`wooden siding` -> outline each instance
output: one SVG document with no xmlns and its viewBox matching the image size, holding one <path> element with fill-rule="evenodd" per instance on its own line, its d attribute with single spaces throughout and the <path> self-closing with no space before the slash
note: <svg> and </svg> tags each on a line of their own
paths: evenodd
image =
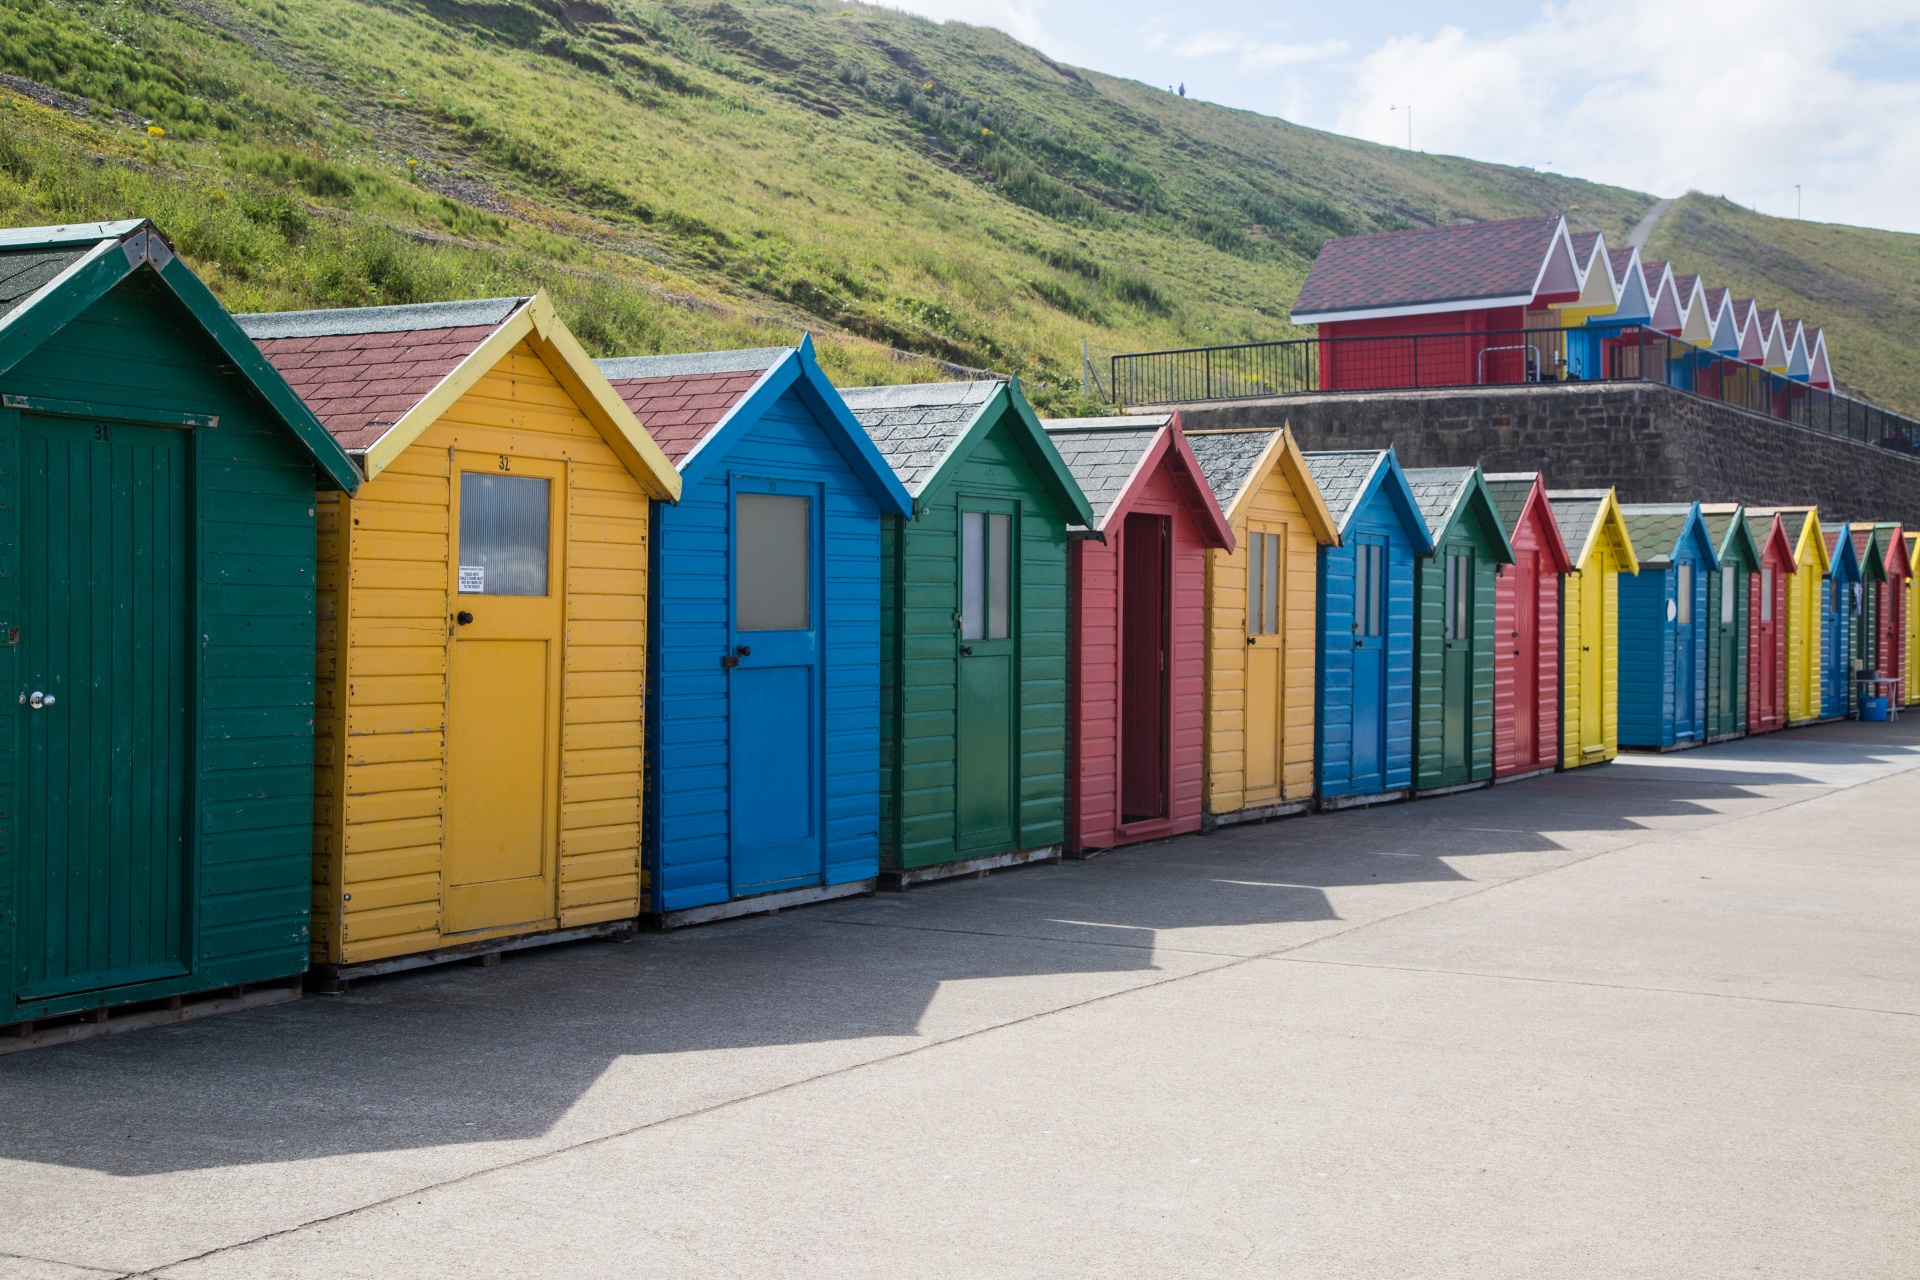
<svg viewBox="0 0 1920 1280">
<path fill-rule="evenodd" d="M 1706 622 L 1707 674 L 1704 705 L 1706 709 L 1704 737 L 1711 739 L 1741 735 L 1747 731 L 1752 634 L 1749 616 L 1750 579 L 1759 576 L 1744 567 L 1735 567 L 1735 619 L 1731 625 L 1735 636 L 1733 672 L 1725 672 L 1719 634 L 1722 614 L 1722 576 L 1720 571 L 1706 571 L 1708 583 Z M 1724 717 L 1719 714 L 1721 684 L 1731 680 L 1734 692 L 1732 710 Z"/>
<path fill-rule="evenodd" d="M 730 444 L 707 478 L 685 490 L 679 504 L 656 509 L 654 576 L 654 675 L 649 706 L 649 786 L 654 799 L 645 834 L 648 911 L 661 912 L 727 901 L 732 896 L 728 754 L 728 681 L 719 663 L 728 645 L 730 515 L 729 474 L 817 483 L 824 494 L 822 659 L 825 696 L 822 738 L 822 879 L 829 885 L 877 876 L 879 828 L 880 515 L 878 505 L 794 387 L 789 389 Z"/>
<path fill-rule="evenodd" d="M 1585 568 L 1565 577 L 1561 614 L 1564 641 L 1562 722 L 1563 742 L 1562 768 L 1570 769 L 1616 759 L 1619 741 L 1620 559 L 1608 549 L 1597 549 Z M 1597 640 L 1601 647 L 1601 688 L 1590 688 L 1581 673 L 1580 652 L 1596 639 L 1584 633 L 1583 593 L 1594 590 L 1602 591 L 1603 633 Z M 1597 741 L 1583 740 L 1583 701 L 1596 697 L 1600 700 L 1602 731 Z"/>
<path fill-rule="evenodd" d="M 1386 659 L 1383 791 L 1403 790 L 1413 785 L 1414 630 L 1415 554 L 1400 511 L 1378 485 L 1345 529 L 1341 547 L 1320 547 L 1318 577 L 1320 598 L 1316 719 L 1317 794 L 1330 799 L 1357 793 L 1351 771 L 1354 721 L 1354 684 L 1353 645 L 1355 598 L 1355 540 L 1373 534 L 1386 540 L 1387 612 L 1384 628 Z"/>
<path fill-rule="evenodd" d="M 1811 565 L 1803 565 L 1788 578 L 1786 616 L 1786 711 L 1789 724 L 1809 722 L 1821 718 L 1823 657 L 1824 651 L 1827 579 L 1815 571 Z"/>
<path fill-rule="evenodd" d="M 1508 566 L 1497 578 L 1495 619 L 1494 748 L 1496 778 L 1554 767 L 1560 755 L 1560 720 L 1561 578 L 1549 557 L 1543 524 L 1552 517 L 1543 497 L 1513 531 L 1511 540 L 1517 555 L 1530 551 L 1537 554 L 1538 573 L 1524 577 L 1517 564 Z M 1518 687 L 1516 655 L 1501 639 L 1517 636 L 1517 595 L 1524 590 L 1536 593 L 1536 681 L 1533 688 Z M 1539 708 L 1539 727 L 1533 759 L 1521 759 L 1517 756 L 1515 722 L 1523 698 Z"/>
<path fill-rule="evenodd" d="M 1206 652 L 1206 547 L 1187 492 L 1172 472 L 1174 454 L 1169 450 L 1152 476 L 1141 485 L 1128 513 L 1171 516 L 1171 723 L 1167 818 L 1122 825 L 1120 809 L 1120 643 L 1123 602 L 1119 575 L 1124 544 L 1124 518 L 1113 519 L 1105 543 L 1082 539 L 1072 544 L 1075 620 L 1070 762 L 1073 778 L 1070 793 L 1067 842 L 1071 850 L 1104 848 L 1198 830 L 1201 824 L 1204 757 Z"/>
<path fill-rule="evenodd" d="M 1245 808 L 1309 800 L 1313 793 L 1319 546 L 1303 506 L 1281 467 L 1276 465 L 1249 498 L 1244 514 L 1233 526 L 1236 550 L 1210 549 L 1207 553 L 1208 625 L 1206 811 L 1214 815 L 1230 814 Z M 1282 655 L 1281 786 L 1249 789 L 1245 781 L 1246 719 L 1248 530 L 1256 526 L 1283 533 L 1286 552 Z"/>
<path fill-rule="evenodd" d="M 561 552 L 564 609 L 556 925 L 566 928 L 638 914 L 642 699 L 645 667 L 648 504 L 644 492 L 537 354 L 522 342 L 353 499 L 330 494 L 320 518 L 321 625 L 313 893 L 315 961 L 349 963 L 433 949 L 443 944 L 444 838 L 449 645 L 447 607 L 453 540 L 450 525 L 454 448 L 567 463 L 565 539 Z"/>
<path fill-rule="evenodd" d="M 1707 621 L 1708 578 L 1713 575 L 1685 546 L 1675 558 L 1693 564 L 1692 678 L 1689 688 L 1679 689 L 1676 656 L 1678 625 L 1667 617 L 1667 603 L 1676 602 L 1676 570 L 1642 567 L 1640 574 L 1620 584 L 1619 679 L 1619 742 L 1623 745 L 1661 749 L 1686 740 L 1704 741 L 1706 701 Z M 1682 699 L 1693 701 L 1693 724 L 1698 728 L 1688 740 L 1676 735 L 1676 712 Z"/>
<path fill-rule="evenodd" d="M 0 981 L 0 1022 L 125 1001 L 152 999 L 300 973 L 307 963 L 307 887 L 311 839 L 315 515 L 314 465 L 283 424 L 253 393 L 171 292 L 145 271 L 126 279 L 0 379 L 6 393 L 219 417 L 218 428 L 192 430 L 195 696 L 189 707 L 192 746 L 182 763 L 190 781 L 189 974 L 112 990 L 16 1003 L 8 981 Z M 0 613 L 11 620 L 19 614 L 19 544 L 33 532 L 19 528 L 19 413 L 0 409 L 0 499 L 7 550 L 0 559 Z M 11 920 L 21 905 L 13 900 L 19 722 L 16 704 L 0 703 L 0 919 Z M 0 928 L 0 973 L 16 973 L 12 928 Z M 0 670 L 17 680 L 17 650 L 0 645 Z"/>
<path fill-rule="evenodd" d="M 1491 543 L 1470 519 L 1458 522 L 1431 556 L 1420 557 L 1415 564 L 1415 787 L 1422 790 L 1492 780 L 1494 767 L 1494 701 L 1497 560 Z M 1472 555 L 1473 586 L 1469 707 L 1468 765 L 1464 771 L 1447 772 L 1443 761 L 1445 696 L 1444 665 L 1444 635 L 1445 557 L 1450 554 Z"/>
<path fill-rule="evenodd" d="M 882 532 L 881 631 L 881 859 L 887 867 L 920 867 L 1007 850 L 958 848 L 956 771 L 957 644 L 959 514 L 962 496 L 1017 502 L 1020 551 L 1016 575 L 1019 696 L 1015 707 L 1019 792 L 1011 850 L 1061 843 L 1065 832 L 1067 549 L 1066 522 L 1003 418 L 939 486 L 916 499 L 916 520 L 886 517 Z"/>
</svg>

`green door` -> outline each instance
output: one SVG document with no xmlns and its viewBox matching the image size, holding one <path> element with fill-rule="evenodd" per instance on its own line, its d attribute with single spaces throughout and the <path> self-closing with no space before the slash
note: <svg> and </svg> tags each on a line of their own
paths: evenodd
<svg viewBox="0 0 1920 1280">
<path fill-rule="evenodd" d="M 1459 785 L 1470 780 L 1470 734 L 1473 666 L 1473 555 L 1469 552 L 1452 552 L 1447 555 L 1444 595 L 1443 659 L 1442 785 Z"/>
<path fill-rule="evenodd" d="M 1710 735 L 1734 733 L 1738 728 L 1737 699 L 1739 692 L 1740 635 L 1738 625 L 1739 603 L 1745 590 L 1745 572 L 1734 566 L 1724 566 L 1715 584 L 1717 598 L 1709 604 L 1714 609 L 1717 682 L 1711 715 Z"/>
<path fill-rule="evenodd" d="M 188 436 L 186 431 L 27 417 L 21 427 L 20 561 L 22 590 L 18 744 L 23 764 L 17 902 L 16 995 L 26 1001 L 187 974 L 186 794 L 191 641 Z"/>
<path fill-rule="evenodd" d="M 1014 576 L 1017 520 L 1013 504 L 962 500 L 960 521 L 956 741 L 957 848 L 964 854 L 978 855 L 1011 848 L 1014 841 L 1017 679 L 1018 591 Z"/>
</svg>

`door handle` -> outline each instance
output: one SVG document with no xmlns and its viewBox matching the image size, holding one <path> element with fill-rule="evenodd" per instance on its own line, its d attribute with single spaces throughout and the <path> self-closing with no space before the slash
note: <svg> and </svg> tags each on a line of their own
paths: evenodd
<svg viewBox="0 0 1920 1280">
<path fill-rule="evenodd" d="M 458 611 L 455 619 L 456 623 L 463 626 L 470 624 L 474 621 L 474 615 L 469 611 Z"/>
<path fill-rule="evenodd" d="M 974 653 L 973 648 L 969 645 L 962 645 L 958 648 L 961 655 L 970 656 Z"/>
<path fill-rule="evenodd" d="M 1249 635 L 1247 638 L 1247 642 L 1248 646 L 1255 646 L 1257 642 L 1257 637 L 1253 635 Z"/>
<path fill-rule="evenodd" d="M 25 693 L 19 694 L 19 702 L 34 709 L 53 706 L 56 701 L 55 696 L 37 691 L 30 694 Z"/>
</svg>

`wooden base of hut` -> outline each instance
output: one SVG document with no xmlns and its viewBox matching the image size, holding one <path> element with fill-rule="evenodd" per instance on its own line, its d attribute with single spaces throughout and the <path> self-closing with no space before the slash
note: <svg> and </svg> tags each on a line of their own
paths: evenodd
<svg viewBox="0 0 1920 1280">
<path fill-rule="evenodd" d="M 506 952 L 570 942 L 599 939 L 626 940 L 636 931 L 632 918 L 525 935 L 502 936 L 406 955 L 344 965 L 324 964 L 314 966 L 306 977 L 307 990 L 328 995 L 345 993 L 353 981 L 417 969 L 466 962 L 495 965 Z"/>
<path fill-rule="evenodd" d="M 984 876 L 992 871 L 1024 866 L 1061 862 L 1063 855 L 1062 846 L 1055 844 L 1037 848 L 962 859 L 923 867 L 881 870 L 877 887 L 892 891 L 905 891 L 914 885 L 972 876 Z"/>
<path fill-rule="evenodd" d="M 691 926 L 756 915 L 771 914 L 784 909 L 850 897 L 871 896 L 878 890 L 878 878 L 867 878 L 840 884 L 808 887 L 782 892 L 771 893 L 643 916 L 642 921 L 653 930 L 664 932 Z"/>
<path fill-rule="evenodd" d="M 1209 831 L 1217 827 L 1259 822 L 1311 812 L 1313 807 L 1311 801 L 1291 801 L 1264 805 L 1255 805 L 1224 813 L 1206 815 L 1202 830 Z"/>
<path fill-rule="evenodd" d="M 1327 798 L 1320 798 L 1316 808 L 1321 812 L 1330 812 L 1404 801 L 1412 798 L 1413 791 L 1404 788 L 1391 791 L 1359 795 L 1350 795 Z"/>
<path fill-rule="evenodd" d="M 302 975 L 290 975 L 276 980 L 117 1006 L 0 1026 L 0 1055 L 94 1039 L 221 1014 L 285 1003 L 299 999 L 302 993 Z"/>
</svg>

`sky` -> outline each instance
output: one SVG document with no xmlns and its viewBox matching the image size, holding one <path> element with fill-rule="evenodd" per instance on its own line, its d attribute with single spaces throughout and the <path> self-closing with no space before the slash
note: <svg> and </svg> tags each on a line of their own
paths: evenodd
<svg viewBox="0 0 1920 1280">
<path fill-rule="evenodd" d="M 1392 145 L 1417 149 L 1537 168 L 1669 196 L 1700 189 L 1772 215 L 1920 232 L 1920 0 L 1568 0 L 1554 5 L 1518 0 L 1278 3 L 1260 0 L 886 0 L 922 16 L 994 26 L 1062 61 L 1163 87 L 1184 84 L 1190 96 Z"/>
</svg>

